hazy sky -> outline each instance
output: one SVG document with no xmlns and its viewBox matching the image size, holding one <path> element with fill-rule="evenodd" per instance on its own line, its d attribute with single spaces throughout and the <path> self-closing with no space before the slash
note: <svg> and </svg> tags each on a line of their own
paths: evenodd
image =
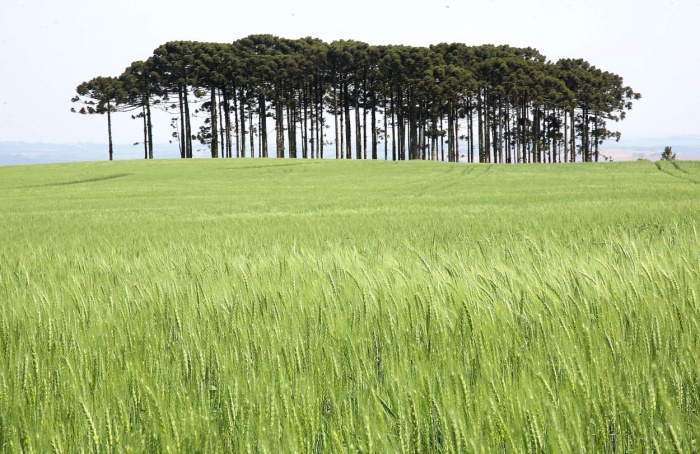
<svg viewBox="0 0 700 454">
<path fill-rule="evenodd" d="M 63 143 L 106 142 L 106 119 L 98 115 L 91 118 L 69 113 L 77 84 L 97 76 L 117 76 L 133 61 L 147 59 L 158 45 L 173 40 L 230 42 L 251 34 L 268 33 L 288 38 L 311 36 L 330 42 L 337 39 L 353 39 L 375 44 L 401 44 L 425 46 L 442 42 L 462 42 L 469 45 L 498 44 L 536 48 L 553 62 L 562 57 L 583 58 L 595 66 L 622 75 L 626 84 L 644 96 L 618 127 L 625 140 L 676 135 L 700 135 L 700 91 L 694 88 L 700 78 L 700 35 L 697 31 L 700 9 L 699 0 L 531 0 L 425 1 L 403 0 L 362 0 L 346 1 L 324 0 L 192 1 L 170 0 L 0 0 L 0 141 Z M 129 143 L 140 139 L 142 125 L 124 114 L 115 116 L 114 142 Z M 167 120 L 154 125 L 154 142 L 167 142 L 169 134 Z"/>
</svg>

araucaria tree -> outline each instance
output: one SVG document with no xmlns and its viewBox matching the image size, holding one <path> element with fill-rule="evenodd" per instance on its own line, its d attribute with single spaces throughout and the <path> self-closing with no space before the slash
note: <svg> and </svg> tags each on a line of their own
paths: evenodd
<svg viewBox="0 0 700 454">
<path fill-rule="evenodd" d="M 665 160 L 670 161 L 676 160 L 676 154 L 672 152 L 672 147 L 667 145 L 661 155 L 661 160 Z"/>
<path fill-rule="evenodd" d="M 440 44 L 428 47 L 375 46 L 355 41 L 336 41 L 329 44 L 310 37 L 292 40 L 269 35 L 253 35 L 231 43 L 169 42 L 158 47 L 148 60 L 134 62 L 117 78 L 100 77 L 79 85 L 76 100 L 86 103 L 79 112 L 107 114 L 111 156 L 111 111 L 139 109 L 134 118 L 144 118 L 144 157 L 153 158 L 152 106 L 159 105 L 172 112 L 171 122 L 183 159 L 192 157 L 194 138 L 209 146 L 212 157 L 270 157 L 269 135 L 275 130 L 274 151 L 277 157 L 323 158 L 325 145 L 333 145 L 336 159 L 411 159 L 499 163 L 598 162 L 604 141 L 621 137 L 610 125 L 625 118 L 626 113 L 641 96 L 623 83 L 622 77 L 597 68 L 582 59 L 562 59 L 553 64 L 535 49 L 488 45 Z"/>
<path fill-rule="evenodd" d="M 71 108 L 71 112 L 83 114 L 107 114 L 108 136 L 108 145 L 109 161 L 113 160 L 113 149 L 112 128 L 111 113 L 117 111 L 119 105 L 123 104 L 126 99 L 126 94 L 123 85 L 119 79 L 111 77 L 97 77 L 89 81 L 82 83 L 76 88 L 77 96 L 72 98 L 72 102 L 84 104 L 80 109 Z"/>
</svg>

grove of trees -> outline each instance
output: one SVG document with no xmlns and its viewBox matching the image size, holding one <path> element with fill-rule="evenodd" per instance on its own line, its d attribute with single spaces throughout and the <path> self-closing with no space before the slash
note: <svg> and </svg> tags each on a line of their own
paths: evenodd
<svg viewBox="0 0 700 454">
<path fill-rule="evenodd" d="M 456 43 L 417 47 L 398 45 L 375 46 L 355 41 L 335 41 L 329 44 L 315 38 L 287 39 L 269 35 L 252 35 L 229 44 L 186 41 L 169 42 L 158 47 L 147 60 L 133 62 L 119 77 L 97 77 L 78 86 L 73 102 L 81 105 L 77 113 L 107 115 L 110 160 L 112 156 L 112 113 L 131 112 L 132 118 L 143 121 L 144 158 L 153 159 L 153 108 L 169 112 L 171 137 L 178 144 L 181 158 L 192 158 L 194 141 L 206 145 L 213 158 L 258 157 L 302 158 L 373 159 L 404 160 L 412 159 L 502 163 L 598 161 L 602 156 L 599 146 L 606 140 L 621 137 L 610 125 L 625 118 L 625 114 L 641 96 L 623 83 L 622 77 L 599 69 L 580 59 L 563 59 L 552 63 L 535 49 L 488 45 L 472 46 Z"/>
</svg>

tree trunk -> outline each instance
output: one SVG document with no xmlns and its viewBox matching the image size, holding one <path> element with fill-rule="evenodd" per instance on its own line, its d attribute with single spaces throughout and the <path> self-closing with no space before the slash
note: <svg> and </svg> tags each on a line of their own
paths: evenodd
<svg viewBox="0 0 700 454">
<path fill-rule="evenodd" d="M 483 132 L 484 140 L 484 162 L 488 163 L 492 162 L 491 157 L 491 123 L 491 109 L 489 96 L 488 92 L 485 92 L 484 97 L 484 104 L 482 110 L 484 117 L 484 128 Z"/>
<path fill-rule="evenodd" d="M 570 162 L 576 162 L 576 150 L 575 135 L 576 137 L 575 130 L 575 109 L 572 107 L 570 114 L 571 139 L 570 158 Z"/>
<path fill-rule="evenodd" d="M 218 101 L 219 135 L 219 156 L 224 159 L 227 155 L 226 148 L 226 140 L 224 128 L 221 123 L 225 123 L 225 116 L 223 112 L 225 103 L 223 99 L 223 88 L 218 93 Z"/>
<path fill-rule="evenodd" d="M 226 150 L 225 154 L 227 158 L 232 158 L 231 135 L 230 108 L 230 102 L 227 89 L 224 86 L 223 92 L 224 114 L 225 124 Z"/>
<path fill-rule="evenodd" d="M 569 161 L 568 150 L 569 152 L 568 133 L 568 116 L 566 112 L 565 111 L 563 115 L 564 119 L 564 162 L 568 162 Z"/>
<path fill-rule="evenodd" d="M 148 134 L 148 139 L 149 159 L 153 159 L 153 142 L 152 125 L 152 121 L 150 105 L 150 102 L 147 98 L 146 109 L 147 122 Z"/>
<path fill-rule="evenodd" d="M 512 131 L 511 118 L 511 114 L 510 107 L 511 109 L 510 97 L 508 97 L 505 104 L 506 108 L 505 138 L 505 159 L 506 163 L 512 163 L 511 133 Z"/>
<path fill-rule="evenodd" d="M 343 87 L 341 84 L 340 91 L 340 100 L 339 113 L 340 129 L 339 127 L 340 135 L 340 152 L 339 159 L 345 159 L 345 123 L 344 108 Z"/>
<path fill-rule="evenodd" d="M 287 124 L 289 144 L 289 158 L 297 158 L 296 135 L 296 111 L 297 109 L 295 105 L 294 94 L 290 89 L 289 96 L 286 98 L 293 101 L 287 104 Z"/>
<path fill-rule="evenodd" d="M 532 160 L 535 164 L 541 162 L 540 158 L 539 137 L 540 139 L 539 128 L 539 111 L 536 106 L 533 111 L 533 119 L 532 123 L 533 135 L 533 155 Z"/>
<path fill-rule="evenodd" d="M 308 158 L 308 124 L 307 119 L 308 115 L 307 100 L 307 91 L 304 83 L 300 91 L 298 100 L 299 102 L 299 109 L 300 115 L 299 122 L 301 131 L 302 147 L 302 158 Z"/>
<path fill-rule="evenodd" d="M 377 106 L 376 105 L 376 100 L 373 95 L 372 107 L 371 112 L 371 121 L 372 125 L 371 130 L 372 147 L 371 158 L 375 160 L 378 159 L 378 145 L 377 143 L 378 139 L 376 119 Z"/>
<path fill-rule="evenodd" d="M 240 133 L 239 137 L 240 145 L 240 157 L 245 159 L 246 155 L 246 124 L 245 107 L 244 92 L 243 88 L 240 88 L 239 93 L 239 119 L 236 121 L 240 123 L 239 129 Z"/>
<path fill-rule="evenodd" d="M 268 156 L 267 124 L 267 117 L 266 102 L 264 94 L 260 93 L 258 99 L 260 113 L 259 116 L 259 130 L 261 141 L 260 152 L 263 157 L 267 158 Z"/>
<path fill-rule="evenodd" d="M 584 107 L 583 111 L 582 124 L 582 142 L 583 162 L 590 162 L 589 132 L 588 121 L 588 109 Z"/>
<path fill-rule="evenodd" d="M 191 131 L 191 125 L 189 105 L 188 98 L 188 90 L 186 85 L 182 88 L 184 88 L 184 96 L 185 124 L 185 136 L 184 138 L 186 146 L 186 158 L 193 158 L 192 136 Z"/>
<path fill-rule="evenodd" d="M 386 95 L 383 100 L 383 113 L 384 133 L 383 137 L 384 141 L 384 160 L 387 161 L 388 159 L 388 128 L 387 105 L 387 100 Z"/>
<path fill-rule="evenodd" d="M 333 111 L 334 121 L 335 147 L 335 159 L 340 159 L 340 155 L 341 151 L 339 139 L 339 130 L 338 107 L 338 92 L 336 83 L 334 78 L 333 87 Z"/>
<path fill-rule="evenodd" d="M 356 159 L 362 159 L 362 132 L 360 120 L 359 94 L 359 90 L 356 82 L 356 86 L 354 90 L 355 104 L 354 102 L 355 120 L 355 139 Z"/>
<path fill-rule="evenodd" d="M 276 154 L 277 158 L 285 158 L 285 153 L 284 146 L 285 141 L 284 136 L 284 107 L 282 101 L 282 87 L 280 82 L 277 82 L 276 86 L 275 113 L 276 144 Z"/>
<path fill-rule="evenodd" d="M 185 131 L 184 108 L 184 100 L 182 86 L 178 90 L 179 103 L 180 117 L 180 126 L 179 141 L 181 158 L 187 158 L 185 139 L 186 129 Z"/>
<path fill-rule="evenodd" d="M 595 158 L 595 162 L 599 162 L 599 147 L 598 132 L 599 128 L 598 127 L 598 113 L 596 110 L 594 120 L 594 128 L 593 132 L 595 143 L 594 141 Z"/>
<path fill-rule="evenodd" d="M 248 103 L 248 115 L 249 127 L 248 132 L 250 143 L 250 157 L 253 158 L 255 157 L 255 137 L 253 123 L 253 113 L 252 106 Z"/>
<path fill-rule="evenodd" d="M 309 140 L 310 144 L 310 155 L 311 159 L 315 159 L 316 155 L 316 138 L 315 134 L 316 130 L 316 121 L 314 108 L 315 106 L 315 102 L 313 102 L 313 88 L 311 88 L 308 98 L 310 105 L 309 109 L 310 117 L 309 125 L 310 123 L 310 136 Z"/>
<path fill-rule="evenodd" d="M 234 122 L 236 142 L 236 157 L 239 158 L 241 157 L 240 152 L 240 130 L 239 107 L 239 100 L 237 95 L 235 85 L 232 89 L 233 102 Z"/>
<path fill-rule="evenodd" d="M 109 161 L 113 161 L 113 148 L 112 133 L 111 110 L 111 103 L 108 102 L 107 107 L 108 129 L 108 145 Z"/>
<path fill-rule="evenodd" d="M 350 108 L 349 96 L 349 92 L 347 82 L 345 82 L 344 87 L 344 106 L 345 126 L 346 148 L 346 159 L 352 159 L 351 129 Z"/>
<path fill-rule="evenodd" d="M 324 97 L 323 88 L 321 83 L 319 80 L 318 87 L 317 98 L 315 107 L 316 111 L 317 132 L 316 134 L 318 143 L 317 152 L 317 157 L 323 160 L 324 156 L 324 145 L 325 140 L 324 127 L 325 122 L 323 114 L 323 95 Z"/>
<path fill-rule="evenodd" d="M 474 133 L 473 114 L 472 99 L 470 96 L 467 103 L 467 118 L 468 140 L 468 156 L 469 154 L 468 161 L 470 163 L 474 163 L 474 154 L 475 150 L 474 143 Z"/>
<path fill-rule="evenodd" d="M 145 106 L 146 105 L 142 104 L 142 113 L 140 114 L 143 120 L 143 139 L 144 155 L 144 159 L 148 159 L 148 126 L 146 114 Z"/>
<path fill-rule="evenodd" d="M 390 101 L 391 107 L 392 122 L 391 120 L 392 134 L 392 161 L 396 161 L 397 157 L 396 136 L 396 115 L 394 103 L 394 95 L 392 90 Z"/>
<path fill-rule="evenodd" d="M 418 131 L 415 105 L 415 101 L 413 98 L 411 89 L 409 92 L 408 98 L 409 108 L 409 159 L 418 159 L 418 139 L 417 135 Z"/>
<path fill-rule="evenodd" d="M 210 96 L 210 108 L 211 130 L 211 144 L 210 142 L 211 156 L 213 158 L 218 158 L 218 109 L 216 97 L 216 89 L 213 87 L 211 87 Z"/>
<path fill-rule="evenodd" d="M 484 162 L 484 131 L 482 115 L 483 108 L 482 107 L 482 101 L 481 90 L 479 90 L 477 101 L 477 111 L 478 133 L 478 141 L 479 159 L 479 163 Z"/>
</svg>

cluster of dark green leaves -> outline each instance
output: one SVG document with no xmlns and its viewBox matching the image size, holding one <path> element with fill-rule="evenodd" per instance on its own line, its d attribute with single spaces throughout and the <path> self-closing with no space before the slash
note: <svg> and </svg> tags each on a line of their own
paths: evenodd
<svg viewBox="0 0 700 454">
<path fill-rule="evenodd" d="M 274 119 L 277 157 L 323 157 L 324 145 L 335 144 L 335 158 L 379 158 L 379 144 L 383 144 L 386 159 L 438 159 L 458 161 L 461 153 L 469 162 L 551 162 L 599 159 L 599 146 L 605 139 L 619 138 L 619 133 L 608 129 L 607 121 L 621 121 L 640 95 L 624 84 L 620 76 L 601 70 L 580 59 L 563 59 L 553 63 L 535 49 L 487 45 L 473 47 L 458 43 L 419 47 L 397 45 L 375 46 L 355 41 L 336 41 L 329 44 L 314 38 L 291 40 L 268 35 L 252 35 L 229 44 L 176 41 L 160 45 L 147 60 L 134 62 L 117 78 L 99 77 L 78 86 L 76 101 L 85 102 L 81 114 L 140 109 L 139 117 L 144 119 L 144 143 L 152 148 L 150 107 L 156 105 L 173 113 L 173 136 L 179 143 L 182 157 L 192 157 L 192 139 L 209 145 L 213 157 L 254 156 L 268 157 L 267 128 L 268 118 Z M 194 131 L 190 120 L 195 115 L 205 116 L 199 131 Z M 190 113 L 190 103 L 198 106 Z"/>
<path fill-rule="evenodd" d="M 676 160 L 676 154 L 672 152 L 672 147 L 668 146 L 667 145 L 661 155 L 661 160 L 671 161 Z"/>
</svg>

